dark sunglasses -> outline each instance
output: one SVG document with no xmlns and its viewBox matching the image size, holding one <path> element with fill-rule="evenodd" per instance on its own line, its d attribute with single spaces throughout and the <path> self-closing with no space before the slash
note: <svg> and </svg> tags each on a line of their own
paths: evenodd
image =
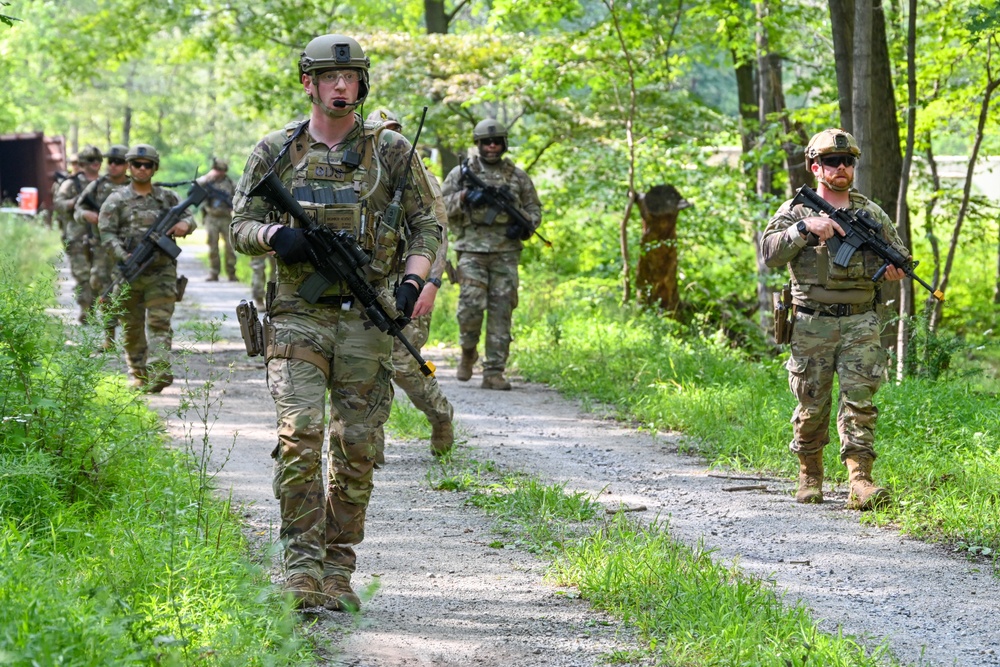
<svg viewBox="0 0 1000 667">
<path fill-rule="evenodd" d="M 124 159 L 116 158 L 109 158 L 107 161 L 109 165 L 122 165 L 126 164 Z"/>
<path fill-rule="evenodd" d="M 480 145 L 503 145 L 504 140 L 501 138 L 487 138 L 479 141 Z"/>
<path fill-rule="evenodd" d="M 823 165 L 827 167 L 835 168 L 841 165 L 848 167 L 853 167 L 856 163 L 855 157 L 850 155 L 837 155 L 833 156 L 823 157 L 819 159 Z"/>
<path fill-rule="evenodd" d="M 136 169 L 140 169 L 151 170 L 155 167 L 154 163 L 150 162 L 146 162 L 132 161 L 131 166 Z"/>
</svg>

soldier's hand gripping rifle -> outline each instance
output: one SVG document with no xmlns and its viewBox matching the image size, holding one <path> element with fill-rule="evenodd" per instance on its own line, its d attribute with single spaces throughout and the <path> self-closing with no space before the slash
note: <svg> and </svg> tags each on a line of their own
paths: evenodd
<svg viewBox="0 0 1000 667">
<path fill-rule="evenodd" d="M 360 246 L 353 234 L 343 230 L 336 231 L 312 221 L 301 206 L 283 185 L 272 169 L 248 194 L 252 197 L 261 197 L 268 201 L 275 209 L 292 217 L 301 225 L 308 247 L 309 261 L 316 271 L 299 287 L 298 295 L 310 303 L 316 303 L 329 286 L 342 281 L 361 305 L 364 312 L 378 329 L 398 339 L 419 364 L 421 372 L 426 376 L 434 376 L 434 365 L 424 360 L 418 351 L 403 334 L 403 329 L 410 321 L 400 314 L 395 318 L 389 315 L 385 305 L 379 299 L 379 292 L 369 281 L 364 269 L 370 262 L 370 258 Z"/>
<path fill-rule="evenodd" d="M 181 253 L 181 249 L 167 233 L 179 220 L 188 207 L 197 205 L 203 201 L 208 194 L 199 184 L 194 184 L 186 199 L 164 212 L 149 228 L 126 260 L 118 265 L 118 275 L 99 297 L 102 301 L 119 285 L 123 282 L 131 283 L 142 274 L 161 252 L 175 259 Z"/>
<path fill-rule="evenodd" d="M 905 256 L 883 238 L 881 224 L 873 218 L 869 212 L 863 209 L 851 210 L 835 208 L 808 186 L 802 186 L 797 192 L 792 205 L 801 204 L 814 211 L 824 213 L 844 231 L 843 236 L 835 231 L 835 235 L 826 241 L 831 257 L 831 261 L 837 266 L 846 268 L 853 254 L 860 249 L 867 249 L 874 252 L 884 263 L 872 277 L 873 282 L 879 281 L 890 265 L 895 266 L 928 290 L 938 301 L 944 301 L 944 294 L 927 283 L 915 274 L 915 269 L 919 263 Z"/>
<path fill-rule="evenodd" d="M 505 234 L 507 238 L 512 239 L 528 240 L 533 235 L 537 236 L 549 249 L 553 245 L 539 233 L 524 213 L 517 208 L 514 195 L 505 187 L 498 187 L 489 185 L 476 175 L 469 166 L 469 159 L 463 159 L 461 166 L 461 175 L 460 182 L 467 182 L 482 193 L 484 203 L 490 207 L 487 217 L 487 224 L 491 224 L 500 212 L 505 212 L 510 217 Z"/>
</svg>

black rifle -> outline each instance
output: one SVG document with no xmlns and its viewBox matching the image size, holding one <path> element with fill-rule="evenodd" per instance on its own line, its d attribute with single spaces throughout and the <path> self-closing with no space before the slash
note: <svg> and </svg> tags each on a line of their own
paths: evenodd
<svg viewBox="0 0 1000 667">
<path fill-rule="evenodd" d="M 336 231 L 312 221 L 299 203 L 284 186 L 273 169 L 247 194 L 251 197 L 262 197 L 279 211 L 292 217 L 301 226 L 308 245 L 309 261 L 316 271 L 298 288 L 298 295 L 310 303 L 316 303 L 330 285 L 341 281 L 362 306 L 365 314 L 378 329 L 398 339 L 418 363 L 424 376 L 434 376 L 434 365 L 425 360 L 403 333 L 403 328 L 410 322 L 403 314 L 393 318 L 386 309 L 396 310 L 392 304 L 383 304 L 379 299 L 379 292 L 368 280 L 365 270 L 371 259 L 359 245 L 354 235 L 344 230 Z"/>
<path fill-rule="evenodd" d="M 469 160 L 462 160 L 460 184 L 467 180 L 474 187 L 482 191 L 486 202 L 490 207 L 486 223 L 490 225 L 501 211 L 507 213 L 510 219 L 505 233 L 507 238 L 512 239 L 528 240 L 532 235 L 536 235 L 547 247 L 552 248 L 552 243 L 546 239 L 535 229 L 524 213 L 517 208 L 514 196 L 507 187 L 498 187 L 489 185 L 476 175 L 469 166 Z"/>
<path fill-rule="evenodd" d="M 905 256 L 883 238 L 881 224 L 873 218 L 869 212 L 863 209 L 851 210 L 835 208 L 808 186 L 802 186 L 792 201 L 792 205 L 801 204 L 814 211 L 824 213 L 844 231 L 843 235 L 836 232 L 834 236 L 826 241 L 833 263 L 838 266 L 846 268 L 853 254 L 860 249 L 867 249 L 875 253 L 884 263 L 871 278 L 873 282 L 879 281 L 890 265 L 895 266 L 928 290 L 938 301 L 944 301 L 944 294 L 927 283 L 915 274 L 915 269 L 919 263 Z"/>
<path fill-rule="evenodd" d="M 220 189 L 215 187 L 210 183 L 199 184 L 206 190 L 207 194 L 211 199 L 220 201 L 226 205 L 230 210 L 233 206 L 233 197 L 228 193 Z M 197 181 L 193 180 L 181 180 L 183 181 L 155 183 L 156 185 L 169 188 L 179 187 L 185 185 L 192 185 Z"/>
<path fill-rule="evenodd" d="M 118 265 L 118 275 L 99 297 L 102 301 L 119 285 L 123 282 L 131 283 L 142 274 L 161 252 L 175 259 L 181 252 L 181 249 L 167 233 L 177 222 L 188 207 L 201 203 L 208 194 L 199 184 L 194 184 L 186 199 L 161 214 L 159 218 L 149 228 L 126 260 Z"/>
</svg>

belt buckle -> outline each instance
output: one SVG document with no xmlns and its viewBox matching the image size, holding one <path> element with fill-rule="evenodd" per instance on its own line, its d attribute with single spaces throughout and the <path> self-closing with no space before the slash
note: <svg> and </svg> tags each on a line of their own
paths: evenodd
<svg viewBox="0 0 1000 667">
<path fill-rule="evenodd" d="M 843 317 L 848 316 L 852 314 L 852 308 L 850 304 L 834 304 L 833 312 L 835 316 L 839 317 Z"/>
</svg>

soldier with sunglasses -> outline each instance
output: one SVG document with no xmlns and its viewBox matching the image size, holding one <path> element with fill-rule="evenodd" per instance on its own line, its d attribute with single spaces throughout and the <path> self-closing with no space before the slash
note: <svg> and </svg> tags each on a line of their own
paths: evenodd
<svg viewBox="0 0 1000 667">
<path fill-rule="evenodd" d="M 158 393 L 174 382 L 170 355 L 173 333 L 171 321 L 178 295 L 176 260 L 165 253 L 157 253 L 149 267 L 130 284 L 121 304 L 124 345 L 131 386 L 153 393 Z M 161 159 L 155 147 L 140 143 L 130 148 L 126 154 L 131 182 L 111 193 L 101 207 L 98 224 L 102 241 L 119 262 L 124 262 L 161 215 L 178 204 L 180 200 L 176 192 L 151 183 Z M 189 235 L 197 227 L 188 210 L 166 234 L 174 238 Z"/>
<path fill-rule="evenodd" d="M 871 280 L 883 261 L 867 249 L 855 252 L 846 268 L 832 263 L 826 242 L 836 234 L 842 236 L 844 231 L 836 222 L 790 200 L 783 203 L 764 229 L 760 248 L 767 267 L 789 266 L 794 316 L 788 369 L 790 388 L 799 403 L 792 417 L 793 433 L 790 449 L 799 457 L 800 469 L 796 502 L 820 504 L 823 500 L 823 449 L 828 443 L 834 373 L 839 379 L 837 424 L 840 440 L 840 458 L 849 470 L 850 491 L 847 505 L 849 509 L 871 510 L 889 502 L 889 491 L 874 484 L 871 475 L 875 458 L 874 433 L 878 411 L 872 400 L 888 367 L 888 353 L 880 344 L 880 321 L 877 313 L 878 285 Z M 806 149 L 807 165 L 817 180 L 817 193 L 836 208 L 867 210 L 882 226 L 884 237 L 905 256 L 911 255 L 901 242 L 889 217 L 879 206 L 852 188 L 861 151 L 852 135 L 836 127 L 814 134 Z M 883 279 L 899 280 L 906 274 L 890 265 Z"/>
<path fill-rule="evenodd" d="M 457 256 L 461 287 L 457 311 L 462 355 L 456 374 L 458 381 L 469 381 L 473 373 L 483 321 L 486 315 L 486 336 L 482 388 L 508 391 L 512 386 L 504 376 L 510 347 L 512 314 L 518 299 L 518 266 L 523 243 L 521 239 L 508 236 L 508 214 L 491 205 L 482 189 L 465 179 L 460 166 L 452 170 L 441 188 Z M 512 194 L 517 207 L 537 230 L 541 220 L 541 205 L 531 178 L 508 158 L 502 157 L 507 149 L 507 128 L 497 120 L 487 119 L 477 124 L 472 132 L 478 155 L 468 160 L 468 168 L 487 185 L 505 189 Z"/>
</svg>

